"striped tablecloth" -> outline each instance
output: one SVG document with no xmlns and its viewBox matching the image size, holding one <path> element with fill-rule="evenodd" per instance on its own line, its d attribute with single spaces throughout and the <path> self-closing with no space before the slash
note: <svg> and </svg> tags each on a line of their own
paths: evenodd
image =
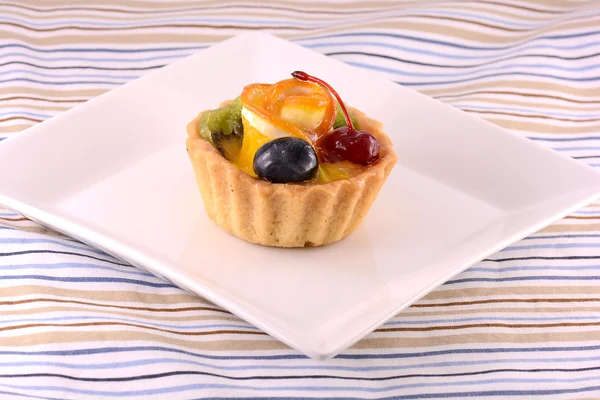
<svg viewBox="0 0 600 400">
<path fill-rule="evenodd" d="M 8 210 L 0 210 L 0 398 L 139 398 L 282 397 L 435 399 L 440 398 L 517 398 L 529 395 L 541 398 L 600 398 L 600 203 L 584 209 L 484 261 L 454 279 L 333 360 L 322 362 L 308 359 L 222 309 L 107 256 L 35 224 Z M 11 0 L 0 2 L 0 139 L 7 139 L 26 128 L 155 69 L 243 31 L 263 29 L 359 67 L 383 72 L 390 78 L 600 169 L 600 1 L 539 0 L 316 2 L 266 0 L 260 4 L 251 2 L 128 0 Z"/>
</svg>

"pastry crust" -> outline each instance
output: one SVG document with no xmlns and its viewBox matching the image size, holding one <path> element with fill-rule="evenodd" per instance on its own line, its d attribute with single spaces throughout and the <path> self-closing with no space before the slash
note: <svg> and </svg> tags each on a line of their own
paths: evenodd
<svg viewBox="0 0 600 400">
<path fill-rule="evenodd" d="M 206 210 L 210 218 L 225 230 L 246 241 L 267 246 L 288 247 L 320 246 L 340 240 L 354 232 L 365 217 L 377 195 L 397 161 L 391 140 L 382 132 L 380 123 L 367 117 L 363 112 L 352 109 L 361 129 L 369 130 L 379 140 L 381 151 L 380 160 L 360 173 L 349 178 L 323 184 L 307 183 L 274 184 L 249 176 L 222 156 L 211 144 L 200 137 L 198 127 L 201 114 L 187 125 L 188 137 L 186 143 L 188 154 Z"/>
</svg>

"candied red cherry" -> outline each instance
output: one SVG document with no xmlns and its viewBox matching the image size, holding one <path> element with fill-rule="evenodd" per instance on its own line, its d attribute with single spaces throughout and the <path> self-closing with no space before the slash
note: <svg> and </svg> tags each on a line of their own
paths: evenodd
<svg viewBox="0 0 600 400">
<path fill-rule="evenodd" d="M 358 132 L 354 127 L 352 121 L 343 102 L 337 92 L 326 82 L 301 71 L 296 71 L 292 73 L 293 77 L 302 81 L 308 81 L 316 83 L 327 89 L 337 100 L 342 110 L 346 121 L 347 127 L 341 127 L 336 129 L 331 132 L 320 137 L 316 144 L 317 149 L 320 157 L 323 161 L 331 163 L 346 160 L 360 165 L 367 166 L 372 164 L 379 160 L 380 156 L 380 146 L 378 141 L 370 132 L 362 130 Z"/>
<path fill-rule="evenodd" d="M 331 163 L 346 160 L 356 164 L 367 166 L 373 163 L 379 159 L 380 151 L 380 147 L 376 138 L 370 133 L 366 131 L 359 131 L 346 127 L 341 127 L 328 134 L 319 139 L 316 145 L 323 161 Z"/>
</svg>

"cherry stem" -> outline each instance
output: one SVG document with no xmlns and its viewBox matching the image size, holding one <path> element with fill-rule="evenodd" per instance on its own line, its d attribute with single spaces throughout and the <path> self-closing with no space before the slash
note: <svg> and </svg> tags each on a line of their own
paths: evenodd
<svg viewBox="0 0 600 400">
<path fill-rule="evenodd" d="M 295 78 L 302 81 L 307 81 L 315 83 L 321 86 L 326 88 L 337 100 L 341 108 L 346 121 L 347 126 L 352 130 L 355 130 L 346 108 L 338 93 L 329 84 L 324 81 L 320 79 L 310 75 L 302 71 L 294 71 L 291 75 Z"/>
</svg>

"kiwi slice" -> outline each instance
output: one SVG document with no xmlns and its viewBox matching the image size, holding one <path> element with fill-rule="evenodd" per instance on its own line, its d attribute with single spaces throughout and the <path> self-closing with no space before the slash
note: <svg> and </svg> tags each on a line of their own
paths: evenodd
<svg viewBox="0 0 600 400">
<path fill-rule="evenodd" d="M 200 120 L 198 130 L 201 137 L 209 142 L 219 150 L 224 157 L 231 160 L 236 156 L 240 149 L 243 136 L 243 127 L 241 115 L 241 99 L 238 97 L 230 104 L 214 110 L 210 110 L 203 113 Z"/>
<path fill-rule="evenodd" d="M 346 127 L 347 125 L 341 106 L 336 101 L 336 108 L 337 112 L 335 121 L 332 129 L 336 129 L 340 127 Z M 357 121 L 351 110 L 348 109 L 348 113 L 353 124 L 355 129 L 359 130 L 358 122 Z"/>
</svg>

